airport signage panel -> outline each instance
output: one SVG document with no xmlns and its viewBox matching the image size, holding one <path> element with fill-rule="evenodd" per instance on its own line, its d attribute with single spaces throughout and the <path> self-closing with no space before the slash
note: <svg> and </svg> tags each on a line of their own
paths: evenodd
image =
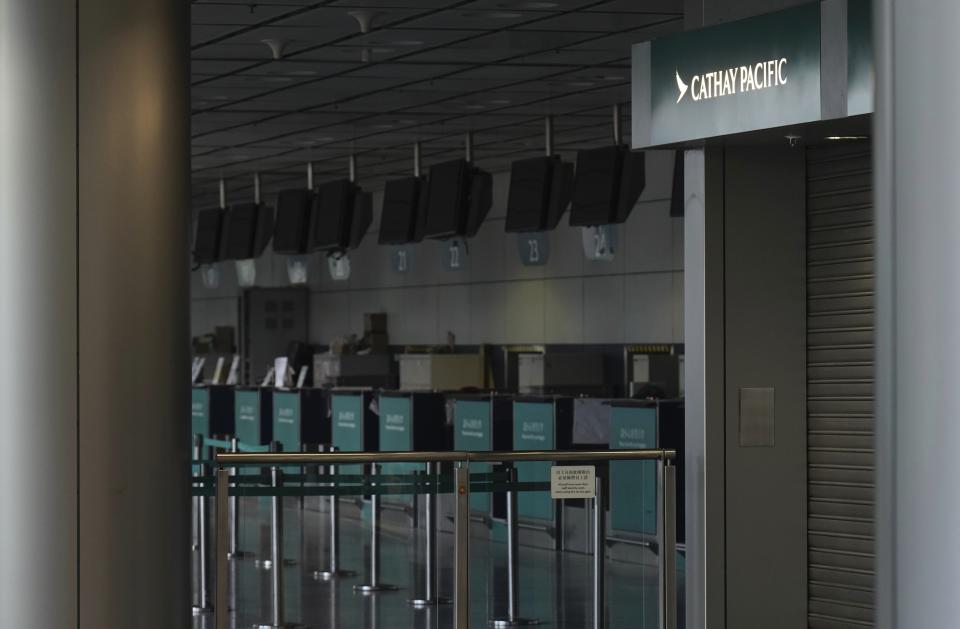
<svg viewBox="0 0 960 629">
<path fill-rule="evenodd" d="M 513 446 L 516 451 L 533 450 L 555 450 L 555 409 L 553 401 L 533 402 L 515 401 L 513 407 L 514 416 L 513 429 Z M 550 495 L 545 492 L 520 492 L 518 508 L 520 517 L 552 520 L 554 511 L 554 505 Z M 516 464 L 518 479 L 522 482 L 546 482 L 550 480 L 551 462 L 521 462 Z"/>
<path fill-rule="evenodd" d="M 639 144 L 655 146 L 821 120 L 821 78 L 820 3 L 813 3 L 783 11 L 678 34 L 635 46 L 634 51 L 633 83 L 635 124 L 646 125 Z"/>
<path fill-rule="evenodd" d="M 250 445 L 260 445 L 261 432 L 260 421 L 260 392 L 255 390 L 236 390 L 235 395 L 235 435 L 240 442 Z"/>
</svg>

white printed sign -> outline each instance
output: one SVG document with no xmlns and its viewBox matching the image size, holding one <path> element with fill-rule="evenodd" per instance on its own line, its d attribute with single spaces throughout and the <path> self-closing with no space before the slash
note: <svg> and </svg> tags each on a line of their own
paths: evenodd
<svg viewBox="0 0 960 629">
<path fill-rule="evenodd" d="M 551 471 L 551 499 L 583 499 L 594 498 L 596 485 L 595 466 L 552 466 Z"/>
</svg>

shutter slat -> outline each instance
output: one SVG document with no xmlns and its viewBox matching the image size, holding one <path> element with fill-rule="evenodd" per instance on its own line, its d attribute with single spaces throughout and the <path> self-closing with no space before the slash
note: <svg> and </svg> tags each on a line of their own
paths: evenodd
<svg viewBox="0 0 960 629">
<path fill-rule="evenodd" d="M 868 142 L 809 148 L 807 157 L 807 274 L 808 542 L 808 626 L 813 629 L 872 628 L 874 611 L 874 427 L 873 406 L 874 384 L 874 293 L 872 151 Z"/>
</svg>

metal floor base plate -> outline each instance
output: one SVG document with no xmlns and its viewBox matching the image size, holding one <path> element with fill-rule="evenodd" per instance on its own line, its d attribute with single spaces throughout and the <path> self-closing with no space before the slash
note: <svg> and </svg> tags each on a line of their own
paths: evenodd
<svg viewBox="0 0 960 629">
<path fill-rule="evenodd" d="M 432 599 L 412 599 L 408 600 L 408 604 L 416 608 L 422 608 L 452 604 L 452 599 L 441 597 L 437 597 Z"/>
<path fill-rule="evenodd" d="M 372 594 L 384 592 L 390 592 L 399 590 L 398 586 L 387 584 L 359 584 L 354 586 L 354 590 L 356 593 L 367 594 Z"/>
<path fill-rule="evenodd" d="M 208 614 L 212 613 L 213 609 L 210 607 L 202 607 L 194 605 L 192 608 L 192 613 L 194 616 Z"/>
<path fill-rule="evenodd" d="M 315 580 L 329 581 L 341 578 L 350 578 L 358 576 L 356 572 L 348 570 L 339 570 L 335 571 L 315 571 L 311 574 Z"/>
<path fill-rule="evenodd" d="M 509 619 L 505 618 L 503 619 L 497 619 L 489 621 L 490 626 L 497 628 L 505 628 L 523 626 L 531 626 L 540 624 L 539 619 L 529 619 L 519 618 Z"/>
</svg>

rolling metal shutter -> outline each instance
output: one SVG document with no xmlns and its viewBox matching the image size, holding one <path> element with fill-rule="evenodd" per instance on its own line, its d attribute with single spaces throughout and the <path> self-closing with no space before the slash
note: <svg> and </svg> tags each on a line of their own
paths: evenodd
<svg viewBox="0 0 960 629">
<path fill-rule="evenodd" d="M 808 506 L 809 628 L 822 629 L 873 627 L 874 567 L 873 337 L 874 333 L 873 206 L 872 151 L 868 142 L 847 143 L 808 149 L 807 233 L 808 347 Z"/>
</svg>

